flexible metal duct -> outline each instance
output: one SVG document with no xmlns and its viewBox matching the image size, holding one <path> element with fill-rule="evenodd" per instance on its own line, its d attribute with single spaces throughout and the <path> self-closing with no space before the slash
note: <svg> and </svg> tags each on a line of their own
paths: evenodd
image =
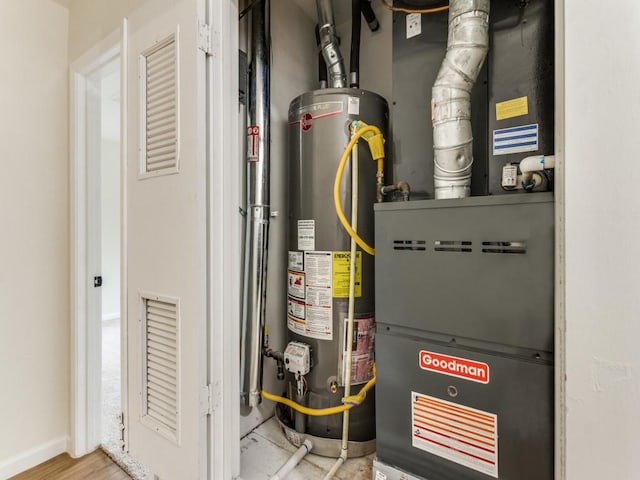
<svg viewBox="0 0 640 480">
<path fill-rule="evenodd" d="M 346 87 L 346 77 L 343 59 L 339 46 L 335 27 L 334 14 L 332 0 L 316 0 L 318 15 L 320 46 L 329 74 L 329 87 L 334 88 L 342 88 Z"/>
<path fill-rule="evenodd" d="M 268 234 L 270 214 L 269 176 L 270 152 L 269 146 L 270 130 L 270 73 L 269 66 L 270 52 L 269 48 L 270 28 L 269 14 L 270 10 L 270 0 L 259 0 L 251 10 L 249 21 L 249 75 L 247 121 L 247 162 L 246 183 L 247 199 L 246 203 L 247 215 L 245 234 L 243 289 L 242 302 L 242 315 L 241 396 L 242 403 L 257 407 L 261 400 L 262 368 L 262 353 L 265 305 Z"/>
<path fill-rule="evenodd" d="M 451 0 L 449 7 L 449 22 L 447 51 L 432 90 L 432 114 L 434 145 L 434 177 L 435 195 L 437 199 L 466 197 L 470 195 L 471 176 L 473 159 L 473 139 L 471 125 L 471 91 L 485 60 L 488 49 L 489 34 L 488 36 L 490 0 Z"/>
</svg>

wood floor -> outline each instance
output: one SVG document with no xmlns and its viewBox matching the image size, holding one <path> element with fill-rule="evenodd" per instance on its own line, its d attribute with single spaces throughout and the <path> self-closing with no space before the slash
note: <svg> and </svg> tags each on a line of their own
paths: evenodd
<svg viewBox="0 0 640 480">
<path fill-rule="evenodd" d="M 83 480 L 87 479 L 96 480 L 131 480 L 129 476 L 100 449 L 88 455 L 78 459 L 74 459 L 65 453 L 60 455 L 25 472 L 11 478 L 10 480 Z"/>
</svg>

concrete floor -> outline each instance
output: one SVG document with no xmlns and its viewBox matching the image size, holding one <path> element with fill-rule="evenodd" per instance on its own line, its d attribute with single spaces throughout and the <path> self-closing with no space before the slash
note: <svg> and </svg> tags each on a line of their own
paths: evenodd
<svg viewBox="0 0 640 480">
<path fill-rule="evenodd" d="M 296 448 L 287 441 L 274 418 L 272 418 L 241 439 L 241 480 L 265 480 L 275 473 L 289 458 Z M 322 480 L 325 475 L 335 463 L 335 459 L 308 454 L 294 471 L 287 476 L 287 480 Z M 372 465 L 374 454 L 365 457 L 354 459 L 349 459 L 340 469 L 334 478 L 340 480 L 372 480 Z"/>
</svg>

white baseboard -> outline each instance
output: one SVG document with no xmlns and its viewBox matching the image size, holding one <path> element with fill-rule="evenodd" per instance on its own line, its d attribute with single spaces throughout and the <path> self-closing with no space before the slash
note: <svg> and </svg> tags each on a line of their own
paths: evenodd
<svg viewBox="0 0 640 480">
<path fill-rule="evenodd" d="M 120 312 L 111 312 L 113 313 L 103 314 L 102 319 L 102 321 L 105 321 L 112 320 L 120 318 Z"/>
<path fill-rule="evenodd" d="M 69 440 L 69 436 L 64 436 L 28 450 L 5 460 L 0 460 L 0 479 L 5 480 L 13 476 L 23 472 L 44 462 L 60 454 L 68 451 Z"/>
</svg>

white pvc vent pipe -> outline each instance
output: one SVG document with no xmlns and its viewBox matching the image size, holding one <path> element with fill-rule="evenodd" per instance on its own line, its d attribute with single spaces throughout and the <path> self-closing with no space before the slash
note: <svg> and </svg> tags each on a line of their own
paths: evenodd
<svg viewBox="0 0 640 480">
<path fill-rule="evenodd" d="M 303 443 L 282 467 L 273 475 L 268 480 L 281 480 L 285 479 L 288 474 L 295 469 L 295 468 L 306 455 L 311 451 L 313 446 L 311 441 L 309 439 L 305 439 Z"/>
<path fill-rule="evenodd" d="M 451 0 L 449 6 L 449 21 L 447 51 L 432 90 L 432 113 L 434 148 L 434 182 L 436 199 L 468 197 L 470 195 L 471 177 L 473 158 L 473 137 L 471 127 L 471 92 L 486 57 L 489 40 L 489 18 L 490 0 Z"/>
</svg>

